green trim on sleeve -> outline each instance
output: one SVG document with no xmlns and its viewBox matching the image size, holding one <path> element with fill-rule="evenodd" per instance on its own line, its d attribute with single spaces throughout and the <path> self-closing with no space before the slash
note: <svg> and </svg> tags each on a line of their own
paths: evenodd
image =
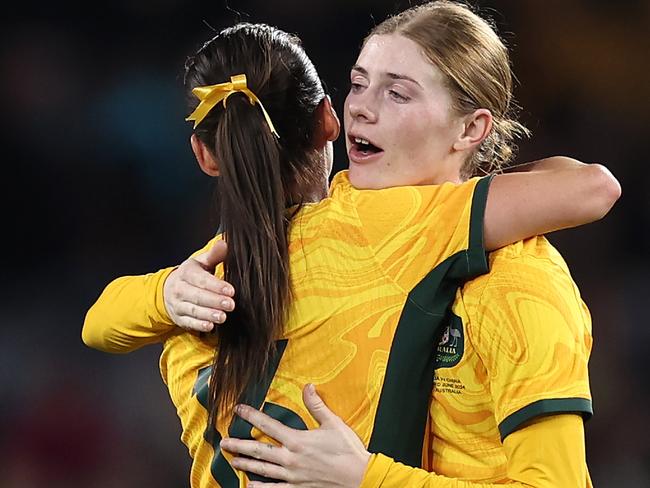
<svg viewBox="0 0 650 488">
<path fill-rule="evenodd" d="M 488 194 L 490 185 L 494 175 L 489 175 L 480 179 L 476 185 L 473 196 L 471 208 L 468 255 L 468 270 L 470 275 L 476 276 L 489 272 L 489 266 L 484 241 L 484 220 Z"/>
<path fill-rule="evenodd" d="M 502 441 L 510 434 L 516 431 L 526 422 L 537 417 L 556 414 L 569 413 L 581 414 L 586 421 L 593 415 L 592 400 L 583 398 L 560 398 L 558 399 L 545 399 L 534 402 L 513 413 L 504 419 L 499 425 L 499 429 Z"/>
<path fill-rule="evenodd" d="M 493 175 L 489 175 L 480 179 L 475 186 L 472 197 L 468 234 L 468 248 L 458 253 L 458 255 L 462 255 L 462 259 L 456 259 L 452 266 L 449 270 L 447 278 L 453 280 L 457 280 L 460 284 L 489 272 L 489 264 L 486 250 L 484 244 L 484 220 L 488 191 Z"/>
</svg>

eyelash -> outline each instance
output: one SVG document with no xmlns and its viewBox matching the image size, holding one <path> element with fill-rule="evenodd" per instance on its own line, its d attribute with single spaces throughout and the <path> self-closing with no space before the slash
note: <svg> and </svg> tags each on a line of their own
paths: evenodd
<svg viewBox="0 0 650 488">
<path fill-rule="evenodd" d="M 411 100 L 409 97 L 405 96 L 394 90 L 388 90 L 389 95 L 398 103 L 405 103 Z M 366 87 L 362 84 L 357 82 L 351 82 L 350 87 L 350 92 L 355 93 Z"/>
<path fill-rule="evenodd" d="M 394 90 L 389 90 L 389 95 L 390 93 L 391 97 L 395 99 L 399 102 L 406 102 L 410 100 L 409 98 L 401 94 Z"/>
</svg>

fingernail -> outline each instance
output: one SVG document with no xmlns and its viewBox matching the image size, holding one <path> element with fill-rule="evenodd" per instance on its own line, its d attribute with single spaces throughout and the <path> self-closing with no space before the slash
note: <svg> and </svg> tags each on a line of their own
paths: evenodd
<svg viewBox="0 0 650 488">
<path fill-rule="evenodd" d="M 229 300 L 224 300 L 221 302 L 221 306 L 226 310 L 230 310 L 231 308 L 231 301 Z"/>
<path fill-rule="evenodd" d="M 213 325 L 211 322 L 206 322 L 203 327 L 206 332 L 210 331 L 212 329 Z"/>
<path fill-rule="evenodd" d="M 213 313 L 212 314 L 213 319 L 214 318 L 216 322 L 221 323 L 225 320 L 225 314 L 221 312 L 215 312 Z"/>
<path fill-rule="evenodd" d="M 235 406 L 235 412 L 238 416 L 239 415 L 242 413 L 243 409 L 242 405 L 239 404 Z"/>
<path fill-rule="evenodd" d="M 225 295 L 232 295 L 234 294 L 234 290 L 230 287 L 227 286 L 223 287 L 222 292 Z"/>
<path fill-rule="evenodd" d="M 310 394 L 315 394 L 315 386 L 313 384 L 309 383 L 307 386 L 308 392 Z"/>
</svg>

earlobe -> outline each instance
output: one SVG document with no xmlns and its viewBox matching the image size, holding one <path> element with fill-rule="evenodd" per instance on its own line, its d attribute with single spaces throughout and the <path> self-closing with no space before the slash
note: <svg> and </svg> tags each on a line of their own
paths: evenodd
<svg viewBox="0 0 650 488">
<path fill-rule="evenodd" d="M 459 139 L 453 145 L 453 149 L 460 151 L 474 148 L 482 143 L 489 134 L 492 128 L 493 122 L 493 118 L 491 112 L 486 109 L 479 109 L 466 117 L 464 124 L 464 130 Z"/>
<path fill-rule="evenodd" d="M 205 145 L 199 140 L 197 136 L 193 133 L 190 139 L 190 143 L 198 164 L 203 172 L 210 176 L 218 176 L 220 175 L 218 163 Z"/>
</svg>

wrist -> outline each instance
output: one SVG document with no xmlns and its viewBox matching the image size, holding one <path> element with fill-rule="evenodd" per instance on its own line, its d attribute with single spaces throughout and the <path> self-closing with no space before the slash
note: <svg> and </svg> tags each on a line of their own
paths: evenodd
<svg viewBox="0 0 650 488">
<path fill-rule="evenodd" d="M 172 317 L 172 311 L 169 305 L 168 294 L 169 293 L 170 277 L 177 272 L 178 266 L 176 266 L 167 269 L 163 278 L 162 283 L 162 301 L 157 308 L 159 309 L 159 313 L 168 320 L 170 324 L 174 324 L 174 319 Z"/>
<path fill-rule="evenodd" d="M 357 463 L 355 463 L 356 471 L 354 475 L 353 481 L 351 485 L 352 488 L 358 488 L 362 486 L 365 477 L 369 466 L 372 455 L 367 450 L 363 450 L 363 451 L 359 453 L 359 459 Z"/>
</svg>

